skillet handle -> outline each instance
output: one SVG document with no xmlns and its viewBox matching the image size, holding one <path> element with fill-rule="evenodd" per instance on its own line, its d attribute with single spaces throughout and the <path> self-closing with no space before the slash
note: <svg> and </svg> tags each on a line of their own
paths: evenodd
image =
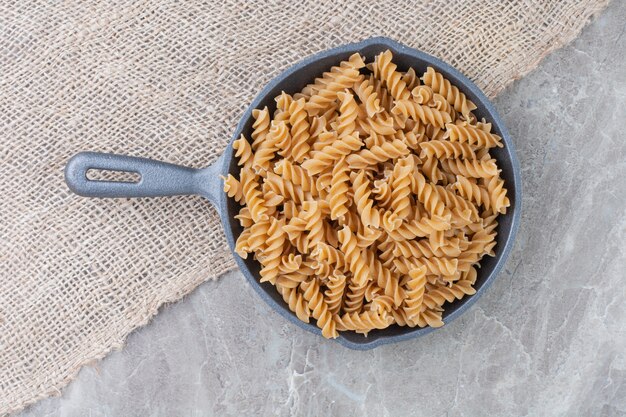
<svg viewBox="0 0 626 417">
<path fill-rule="evenodd" d="M 145 158 L 94 152 L 81 152 L 72 157 L 68 162 L 65 168 L 65 180 L 70 190 L 79 195 L 87 197 L 108 198 L 132 198 L 198 194 L 200 190 L 198 184 L 198 174 L 200 170 Z M 94 169 L 135 173 L 140 175 L 139 182 L 126 182 L 91 180 L 87 178 L 87 173 L 90 169 Z"/>
</svg>

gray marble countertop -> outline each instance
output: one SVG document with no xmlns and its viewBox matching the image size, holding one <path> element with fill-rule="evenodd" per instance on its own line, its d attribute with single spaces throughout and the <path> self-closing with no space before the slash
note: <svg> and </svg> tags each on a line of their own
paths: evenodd
<svg viewBox="0 0 626 417">
<path fill-rule="evenodd" d="M 290 324 L 264 304 L 236 271 L 202 286 L 179 303 L 165 307 L 151 323 L 130 336 L 124 349 L 83 370 L 59 397 L 44 400 L 24 411 L 20 416 L 254 416 L 355 416 L 625 416 L 626 408 L 626 3 L 617 0 L 570 45 L 548 57 L 535 71 L 503 92 L 494 102 L 511 131 L 522 165 L 524 193 L 522 223 L 517 243 L 504 271 L 484 296 L 462 318 L 425 337 L 364 352 L 351 351 Z"/>
</svg>

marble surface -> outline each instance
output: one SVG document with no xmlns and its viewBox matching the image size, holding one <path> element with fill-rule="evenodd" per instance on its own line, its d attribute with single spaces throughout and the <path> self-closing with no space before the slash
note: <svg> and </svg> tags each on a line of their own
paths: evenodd
<svg viewBox="0 0 626 417">
<path fill-rule="evenodd" d="M 21 416 L 252 416 L 341 416 L 352 415 L 375 416 L 626 416 L 626 192 L 626 3 L 615 0 L 606 12 L 586 29 L 577 41 L 547 58 L 537 70 L 502 93 L 494 103 L 510 128 L 521 161 L 524 187 L 523 216 L 518 242 L 501 276 L 477 304 L 458 320 L 429 336 L 365 352 L 351 351 L 299 329 L 270 310 L 246 284 L 241 273 L 229 273 L 218 281 L 205 283 L 183 301 L 164 308 L 151 324 L 131 334 L 124 349 L 85 369 L 59 397 L 44 400 L 24 411 Z"/>
</svg>

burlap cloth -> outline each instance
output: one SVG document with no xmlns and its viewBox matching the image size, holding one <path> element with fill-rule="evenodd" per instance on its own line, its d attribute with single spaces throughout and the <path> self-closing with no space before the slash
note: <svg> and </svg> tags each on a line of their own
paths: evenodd
<svg viewBox="0 0 626 417">
<path fill-rule="evenodd" d="M 512 81 L 531 71 L 546 54 L 574 38 L 591 16 L 607 5 L 607 0 L 514 0 L 380 1 L 376 2 L 327 0 L 279 1 L 266 4 L 223 0 L 212 3 L 171 1 L 15 2 L 0 1 L 0 258 L 0 414 L 20 409 L 37 400 L 60 392 L 84 365 L 122 346 L 130 331 L 148 322 L 163 303 L 176 301 L 202 283 L 235 267 L 215 212 L 202 198 L 185 197 L 144 200 L 98 200 L 73 196 L 64 184 L 62 170 L 69 157 L 82 150 L 107 151 L 156 158 L 196 167 L 206 166 L 222 152 L 243 110 L 265 83 L 291 64 L 316 51 L 381 34 L 443 58 L 469 76 L 492 97 Z"/>
</svg>

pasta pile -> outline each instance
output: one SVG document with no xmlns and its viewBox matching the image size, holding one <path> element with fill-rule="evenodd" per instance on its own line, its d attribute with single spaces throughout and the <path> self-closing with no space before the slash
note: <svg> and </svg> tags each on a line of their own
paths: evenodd
<svg viewBox="0 0 626 417">
<path fill-rule="evenodd" d="M 229 174 L 224 180 L 224 191 L 243 206 L 236 217 L 244 229 L 236 243 L 236 252 L 244 259 L 250 254 L 261 264 L 260 281 L 273 283 L 293 313 L 305 323 L 314 318 L 324 337 L 336 338 L 339 331 L 350 330 L 365 334 L 374 329 L 384 329 L 394 323 L 401 326 L 442 327 L 443 304 L 475 293 L 476 268 L 483 255 L 494 256 L 496 219 L 510 204 L 495 160 L 488 154 L 491 148 L 503 146 L 500 136 L 490 133 L 491 123 L 477 121 L 472 112 L 477 106 L 430 66 L 420 79 L 413 69 L 401 73 L 392 61 L 392 52 L 384 51 L 368 66 L 358 53 L 327 72 L 293 96 L 283 93 L 276 98 L 276 110 L 271 114 L 268 108 L 253 110 L 254 123 L 250 141 L 243 135 L 232 144 L 241 169 L 239 179 Z"/>
</svg>

